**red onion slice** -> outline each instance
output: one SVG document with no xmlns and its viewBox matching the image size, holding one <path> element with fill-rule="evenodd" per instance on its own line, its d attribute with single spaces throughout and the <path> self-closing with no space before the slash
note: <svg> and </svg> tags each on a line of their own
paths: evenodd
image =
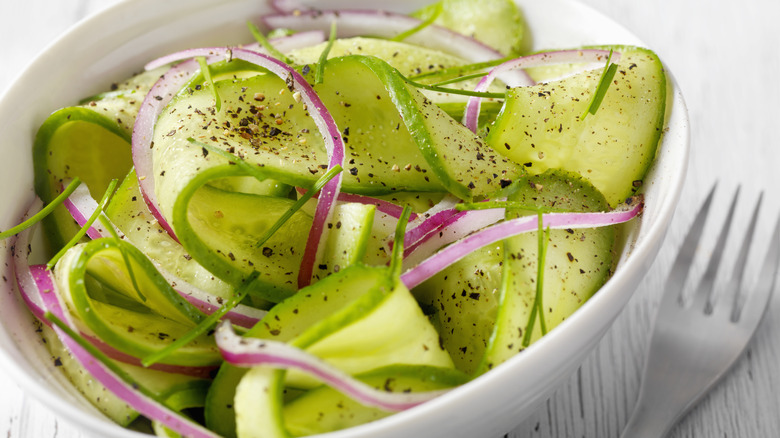
<svg viewBox="0 0 780 438">
<path fill-rule="evenodd" d="M 194 72 L 198 70 L 198 63 L 193 60 L 179 64 L 166 72 L 154 85 L 146 96 L 140 107 L 133 129 L 131 142 L 132 146 L 132 157 L 142 195 L 151 213 L 172 238 L 177 239 L 171 226 L 160 212 L 154 188 L 152 153 L 154 128 L 157 118 L 176 93 L 191 77 Z"/>
<path fill-rule="evenodd" d="M 390 411 L 399 411 L 411 408 L 437 397 L 447 391 L 411 392 L 402 392 L 394 393 L 376 389 L 358 380 L 318 358 L 302 350 L 282 342 L 251 338 L 246 338 L 236 335 L 228 321 L 223 321 L 216 330 L 215 339 L 225 360 L 235 366 L 248 367 L 263 365 L 285 369 L 298 369 L 314 376 L 326 384 L 340 391 L 365 405 L 373 406 Z"/>
<path fill-rule="evenodd" d="M 490 72 L 479 81 L 474 91 L 481 92 L 487 91 L 489 87 L 498 76 L 510 71 L 534 67 L 557 64 L 570 63 L 585 63 L 604 62 L 609 55 L 609 50 L 591 49 L 583 49 L 581 50 L 568 50 L 540 53 L 510 60 L 493 68 Z M 463 118 L 463 124 L 473 132 L 477 131 L 481 101 L 481 97 L 471 96 L 467 103 Z M 619 53 L 615 52 L 613 58 L 616 63 L 619 59 Z M 521 86 L 535 85 L 533 81 L 529 83 L 520 85 Z"/>
<path fill-rule="evenodd" d="M 438 249 L 502 220 L 505 218 L 505 211 L 501 208 L 496 209 L 463 211 L 457 211 L 446 219 L 437 227 L 430 232 L 420 237 L 415 241 L 405 247 L 404 256 L 404 266 L 414 266 L 432 254 Z"/>
<path fill-rule="evenodd" d="M 167 271 L 158 262 L 151 260 L 154 266 L 176 291 L 188 301 L 204 313 L 211 314 L 221 307 L 220 298 L 201 289 Z M 92 197 L 85 185 L 81 185 L 63 202 L 66 207 L 79 226 L 83 226 L 98 206 L 97 202 Z M 231 319 L 236 324 L 242 327 L 252 328 L 267 312 L 240 304 L 227 313 L 226 317 Z M 106 237 L 112 237 L 112 233 L 104 229 L 101 221 L 96 221 L 89 229 L 87 233 L 92 239 Z M 119 229 L 108 221 L 122 240 L 129 241 Z"/>
<path fill-rule="evenodd" d="M 411 289 L 476 249 L 514 235 L 537 230 L 539 226 L 537 215 L 533 215 L 510 220 L 485 228 L 462 239 L 444 248 L 414 267 L 402 274 L 401 279 L 406 286 Z M 609 212 L 587 213 L 549 213 L 543 215 L 543 227 L 552 229 L 587 228 L 606 226 L 628 221 L 637 216 L 642 209 L 643 202 L 635 202 L 631 210 L 617 210 Z"/>
<path fill-rule="evenodd" d="M 422 23 L 419 19 L 398 13 L 376 10 L 345 9 L 333 10 L 309 10 L 301 11 L 294 8 L 293 12 L 270 14 L 262 17 L 264 24 L 270 28 L 282 28 L 296 30 L 318 30 L 328 32 L 332 24 L 335 20 L 339 37 L 370 36 L 391 38 Z M 403 41 L 448 53 L 472 62 L 479 62 L 499 59 L 504 56 L 494 49 L 472 38 L 438 25 L 430 25 L 408 37 Z M 532 82 L 525 72 L 518 71 L 501 79 L 511 86 Z M 281 8 L 287 9 L 291 4 L 281 4 Z"/>
<path fill-rule="evenodd" d="M 295 70 L 281 61 L 267 55 L 239 48 L 203 48 L 186 50 L 163 57 L 165 63 L 200 56 L 228 56 L 255 64 L 266 69 L 286 81 L 289 87 L 300 91 L 301 98 L 322 135 L 329 159 L 328 168 L 332 169 L 336 166 L 343 166 L 345 151 L 341 134 L 334 120 L 319 97 L 305 79 Z M 311 228 L 303 255 L 298 278 L 299 289 L 310 284 L 314 266 L 321 253 L 327 231 L 326 224 L 331 216 L 342 183 L 342 175 L 338 174 L 323 187 L 320 193 Z M 149 64 L 153 66 L 161 62 L 159 59 Z"/>
<path fill-rule="evenodd" d="M 397 204 L 385 200 L 364 195 L 340 192 L 337 198 L 337 202 L 355 203 L 367 205 L 374 205 L 377 207 L 377 211 L 398 219 L 403 211 L 403 207 Z M 303 194 L 307 192 L 307 189 L 297 188 L 298 193 Z M 410 219 L 415 219 L 418 215 L 415 213 L 411 213 Z M 319 195 L 319 193 L 312 196 L 316 199 Z"/>
<path fill-rule="evenodd" d="M 151 420 L 159 421 L 167 427 L 183 435 L 198 438 L 219 438 L 216 434 L 157 402 L 144 394 L 133 386 L 120 378 L 60 329 L 57 325 L 52 327 L 58 336 L 74 357 L 80 363 L 93 379 L 101 384 L 134 409 Z M 67 321 L 67 313 L 63 311 L 57 298 L 57 294 L 53 292 L 56 287 L 51 272 L 45 269 L 41 269 L 32 274 L 39 290 L 52 292 L 40 294 L 43 300 L 44 308 L 62 320 Z"/>
</svg>

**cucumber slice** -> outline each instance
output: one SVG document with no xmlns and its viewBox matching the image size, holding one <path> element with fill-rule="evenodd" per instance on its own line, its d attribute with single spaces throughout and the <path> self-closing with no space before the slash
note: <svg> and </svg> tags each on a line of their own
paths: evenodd
<svg viewBox="0 0 780 438">
<path fill-rule="evenodd" d="M 94 379 L 72 355 L 50 328 L 41 324 L 40 333 L 50 352 L 54 363 L 66 376 L 87 401 L 113 421 L 125 427 L 129 426 L 140 414 Z M 172 407 L 181 409 L 191 407 L 202 406 L 208 386 L 211 382 L 203 379 L 148 369 L 119 362 L 114 362 L 137 382 L 161 398 L 165 398 Z"/>
<path fill-rule="evenodd" d="M 120 84 L 112 85 L 112 91 L 86 99 L 83 105 L 64 108 L 51 114 L 38 130 L 33 145 L 33 159 L 36 193 L 46 204 L 60 193 L 63 180 L 78 176 L 88 187 L 93 197 L 99 199 L 112 179 L 122 179 L 132 167 L 130 140 L 133 124 L 142 100 L 163 70 L 157 69 L 137 75 Z M 62 247 L 79 229 L 65 208 L 61 207 L 43 221 L 48 245 L 55 251 Z"/>
<path fill-rule="evenodd" d="M 531 343 L 539 339 L 542 335 L 538 319 L 543 316 L 548 331 L 553 329 L 589 299 L 606 281 L 612 269 L 615 240 L 615 227 L 601 227 L 592 229 L 564 230 L 551 230 L 547 244 L 542 295 L 542 311 L 537 313 L 530 338 Z M 504 244 L 506 271 L 505 288 L 501 293 L 499 309 L 493 335 L 490 340 L 480 372 L 484 372 L 503 362 L 524 348 L 523 341 L 533 307 L 539 305 L 535 302 L 537 282 L 538 250 L 538 232 L 531 232 L 506 239 Z M 520 189 L 508 198 L 532 209 L 540 208 L 544 211 L 604 211 L 608 209 L 606 199 L 588 182 L 575 174 L 557 170 L 552 170 L 540 175 L 521 178 Z M 511 218 L 529 214 L 528 210 L 508 209 L 506 217 Z"/>
<path fill-rule="evenodd" d="M 234 289 L 229 285 L 209 272 L 194 260 L 184 249 L 181 244 L 176 241 L 162 228 L 149 210 L 141 194 L 136 173 L 133 169 L 118 187 L 105 211 L 107 215 L 115 226 L 126 236 L 129 241 L 148 257 L 158 263 L 163 269 L 195 286 L 216 296 L 226 299 L 232 294 Z"/>
<path fill-rule="evenodd" d="M 311 224 L 311 217 L 301 211 L 296 212 L 261 248 L 256 245 L 258 241 L 295 202 L 291 199 L 222 191 L 209 186 L 202 186 L 192 197 L 187 213 L 192 232 L 180 235 L 180 241 L 196 261 L 219 277 L 224 279 L 246 277 L 256 270 L 261 274 L 258 280 L 260 288 L 249 293 L 276 303 L 297 291 L 297 275 L 302 253 Z"/>
<path fill-rule="evenodd" d="M 40 324 L 40 333 L 52 357 L 53 362 L 63 373 L 84 398 L 97 409 L 113 421 L 124 427 L 126 427 L 138 417 L 139 413 L 94 379 L 72 355 L 50 328 L 42 324 Z"/>
<path fill-rule="evenodd" d="M 329 230 L 321 265 L 314 271 L 314 278 L 319 279 L 352 265 L 362 262 L 365 256 L 373 225 L 376 206 L 356 203 L 341 203 L 336 206 L 333 216 L 326 225 Z"/>
<path fill-rule="evenodd" d="M 81 324 L 112 347 L 138 358 L 142 358 L 163 348 L 189 331 L 203 318 L 203 314 L 172 289 L 143 254 L 127 242 L 110 238 L 104 238 L 77 245 L 66 252 L 55 268 L 55 276 L 62 298 L 69 310 Z M 161 361 L 166 364 L 192 366 L 207 366 L 221 364 L 221 358 L 211 335 L 205 333 Z"/>
<path fill-rule="evenodd" d="M 284 426 L 281 402 L 284 390 L 283 379 L 284 371 L 278 370 L 272 368 L 259 366 L 249 369 L 241 380 L 236 389 L 235 402 L 235 419 L 237 436 L 241 438 L 289 438 L 290 436 Z"/>
<path fill-rule="evenodd" d="M 493 330 L 498 307 L 503 259 L 503 245 L 499 243 L 476 250 L 414 289 L 413 292 L 425 310 L 431 312 L 431 319 L 441 336 L 441 342 L 452 358 L 458 370 L 471 375 L 477 370 Z"/>
<path fill-rule="evenodd" d="M 399 282 L 391 290 L 387 288 L 389 281 L 387 268 L 382 268 L 383 277 L 378 284 L 344 308 L 312 325 L 291 342 L 347 373 L 355 374 L 395 364 L 429 366 L 453 369 L 452 360 L 439 344 L 439 335 L 422 312 L 408 289 Z M 312 388 L 321 385 L 318 381 L 296 370 L 271 375 L 262 367 L 257 367 L 248 372 L 240 382 L 235 397 L 238 435 L 269 426 L 278 434 L 278 411 L 283 399 L 278 388 L 279 382 L 286 378 L 285 383 L 295 388 Z M 321 281 L 290 299 L 300 304 L 296 309 L 317 306 L 332 293 L 329 289 L 317 288 Z M 255 412 L 253 416 L 238 416 L 239 412 Z M 263 414 L 257 416 L 257 410 L 266 410 Z M 361 273 L 363 268 L 355 267 L 356 272 Z M 269 393 L 273 389 L 272 396 L 258 394 Z"/>
<path fill-rule="evenodd" d="M 425 20 L 431 18 L 440 7 L 441 11 L 434 23 L 474 38 L 494 48 L 505 55 L 519 55 L 529 50 L 531 46 L 531 36 L 523 15 L 516 3 L 510 0 L 440 0 L 413 13 L 412 16 Z"/>
<path fill-rule="evenodd" d="M 309 436 L 344 429 L 373 421 L 393 414 L 377 408 L 364 406 L 338 391 L 326 386 L 321 386 L 305 393 L 283 406 L 284 423 L 288 432 L 294 436 Z M 374 370 L 355 376 L 360 380 L 376 388 L 392 392 L 420 392 L 438 390 L 454 387 L 468 381 L 467 376 L 452 369 L 421 366 L 395 365 Z"/>
<path fill-rule="evenodd" d="M 336 58 L 350 55 L 368 55 L 376 57 L 386 62 L 405 76 L 412 76 L 436 70 L 464 65 L 467 61 L 447 53 L 411 44 L 375 38 L 355 37 L 335 40 L 328 54 L 328 59 Z M 317 45 L 292 51 L 287 55 L 299 65 L 316 64 L 327 43 Z"/>
<path fill-rule="evenodd" d="M 382 298 L 382 292 L 378 288 L 387 284 L 386 268 L 373 268 L 360 265 L 354 265 L 327 277 L 274 306 L 262 320 L 245 335 L 248 336 L 288 342 L 300 336 L 319 324 L 319 328 L 312 329 L 307 337 L 299 339 L 298 345 L 303 347 L 332 332 L 361 316 L 363 311 L 372 307 Z M 225 437 L 236 437 L 235 410 L 234 411 L 236 388 L 247 370 L 223 363 L 207 395 L 205 413 L 206 426 Z M 350 311 L 350 304 L 362 296 L 366 297 L 360 302 L 351 306 L 355 311 Z M 330 316 L 330 323 L 322 321 Z"/>
<path fill-rule="evenodd" d="M 33 148 L 36 193 L 45 202 L 51 202 L 62 190 L 62 181 L 78 176 L 86 184 L 94 198 L 99 199 L 107 188 L 110 180 L 123 178 L 132 166 L 128 134 L 109 118 L 90 109 L 78 107 L 69 107 L 53 113 L 44 123 L 38 131 Z M 80 229 L 65 207 L 61 206 L 43 221 L 47 239 L 52 251 L 58 250 Z"/>
<path fill-rule="evenodd" d="M 606 198 L 610 206 L 616 206 L 639 187 L 654 157 L 663 126 L 666 103 L 666 79 L 662 63 L 654 53 L 642 48 L 617 46 L 615 50 L 621 53 L 618 70 L 597 112 L 582 119 L 599 82 L 602 69 L 585 72 L 556 81 L 530 87 L 514 88 L 508 92 L 506 104 L 487 137 L 488 143 L 496 150 L 525 167 L 530 174 L 539 174 L 551 168 L 558 168 L 578 173 L 592 183 Z"/>
<path fill-rule="evenodd" d="M 349 373 L 358 373 L 394 364 L 406 364 L 453 368 L 451 357 L 439 346 L 439 335 L 431 325 L 408 290 L 400 284 L 393 287 L 386 267 L 368 267 L 356 264 L 329 276 L 275 306 L 246 336 L 251 336 L 288 342 L 313 354 Z M 235 434 L 235 426 L 226 418 L 232 418 L 233 407 L 250 411 L 261 409 L 275 409 L 283 403 L 280 395 L 270 399 L 246 398 L 251 407 L 239 407 L 240 399 L 235 387 L 249 385 L 242 378 L 247 371 L 223 364 L 210 390 L 206 407 L 206 424 L 219 433 L 229 437 Z M 294 370 L 273 375 L 257 370 L 249 380 L 257 381 L 252 392 L 257 393 L 264 387 L 275 388 L 278 383 L 268 381 L 275 379 L 295 388 L 311 388 L 319 386 L 319 382 Z M 239 426 L 239 430 L 259 427 L 252 418 L 246 418 L 253 426 Z M 264 418 L 278 418 L 265 411 Z"/>
</svg>

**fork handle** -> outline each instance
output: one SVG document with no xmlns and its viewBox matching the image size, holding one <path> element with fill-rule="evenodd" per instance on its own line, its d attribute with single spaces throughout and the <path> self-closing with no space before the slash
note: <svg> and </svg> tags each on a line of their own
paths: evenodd
<svg viewBox="0 0 780 438">
<path fill-rule="evenodd" d="M 675 408 L 676 404 L 655 403 L 644 398 L 640 395 L 637 405 L 628 421 L 620 436 L 622 438 L 660 438 L 665 437 L 682 414 L 679 410 Z"/>
</svg>

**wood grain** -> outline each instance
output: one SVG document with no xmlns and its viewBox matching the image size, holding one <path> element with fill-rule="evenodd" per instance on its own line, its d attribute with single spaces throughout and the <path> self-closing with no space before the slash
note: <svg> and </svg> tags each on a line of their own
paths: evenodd
<svg viewBox="0 0 780 438">
<path fill-rule="evenodd" d="M 653 317 L 671 262 L 699 203 L 716 179 L 719 187 L 715 205 L 721 210 L 737 185 L 742 184 L 743 199 L 736 221 L 736 230 L 746 223 L 747 212 L 761 190 L 766 190 L 760 230 L 766 236 L 780 208 L 780 197 L 774 196 L 780 161 L 780 80 L 780 31 L 775 24 L 780 15 L 780 2 L 773 0 L 753 0 L 746 2 L 691 0 L 664 0 L 633 2 L 621 0 L 582 0 L 632 30 L 662 58 L 684 92 L 690 116 L 692 148 L 691 161 L 683 195 L 663 249 L 627 307 L 587 360 L 539 410 L 505 435 L 509 437 L 618 437 L 635 402 Z M 730 373 L 671 433 L 672 438 L 756 437 L 777 436 L 780 426 L 780 300 L 776 294 L 765 320 L 746 354 Z M 80 19 L 115 3 L 119 0 L 30 0 L 0 3 L 0 91 L 5 89 L 26 63 L 50 41 Z M 10 438 L 74 438 L 82 436 L 66 422 L 54 417 L 4 376 L 0 375 L 0 432 Z M 751 266 L 745 280 L 749 284 L 755 279 L 756 267 Z M 706 254 L 712 244 L 704 242 L 700 252 Z M 716 215 L 708 226 L 716 226 L 722 215 Z M 728 253 L 723 263 L 728 266 L 733 259 Z M 734 245 L 740 238 L 735 234 L 728 245 Z M 761 250 L 766 238 L 756 242 Z M 694 276 L 703 269 L 697 265 Z"/>
</svg>

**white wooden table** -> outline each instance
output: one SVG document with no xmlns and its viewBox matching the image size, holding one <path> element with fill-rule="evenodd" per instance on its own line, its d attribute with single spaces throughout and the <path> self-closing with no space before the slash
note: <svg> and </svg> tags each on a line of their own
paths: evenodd
<svg viewBox="0 0 780 438">
<path fill-rule="evenodd" d="M 775 196 L 780 165 L 780 31 L 776 25 L 780 15 L 780 3 L 775 0 L 748 0 L 741 2 L 718 0 L 583 0 L 626 26 L 656 51 L 672 71 L 684 93 L 689 109 L 692 131 L 692 158 L 680 205 L 660 255 L 622 315 L 578 371 L 536 413 L 508 433 L 507 437 L 617 437 L 635 402 L 651 323 L 664 281 L 677 249 L 701 199 L 715 180 L 719 180 L 720 195 L 716 202 L 721 209 L 733 189 L 741 182 L 745 202 L 737 218 L 737 227 L 745 223 L 744 215 L 760 190 L 768 190 L 764 210 L 775 216 L 780 208 L 780 197 Z M 673 431 L 671 437 L 776 437 L 780 430 L 780 295 L 776 294 L 765 320 L 747 353 L 731 372 Z M 24 66 L 48 43 L 74 23 L 120 0 L 1 0 L 0 5 L 0 90 L 4 90 Z M 68 423 L 52 415 L 36 401 L 27 396 L 11 381 L 0 373 L 0 434 L 12 438 L 74 438 L 83 436 Z M 765 216 L 760 223 L 762 233 L 767 234 L 773 220 Z"/>
</svg>

